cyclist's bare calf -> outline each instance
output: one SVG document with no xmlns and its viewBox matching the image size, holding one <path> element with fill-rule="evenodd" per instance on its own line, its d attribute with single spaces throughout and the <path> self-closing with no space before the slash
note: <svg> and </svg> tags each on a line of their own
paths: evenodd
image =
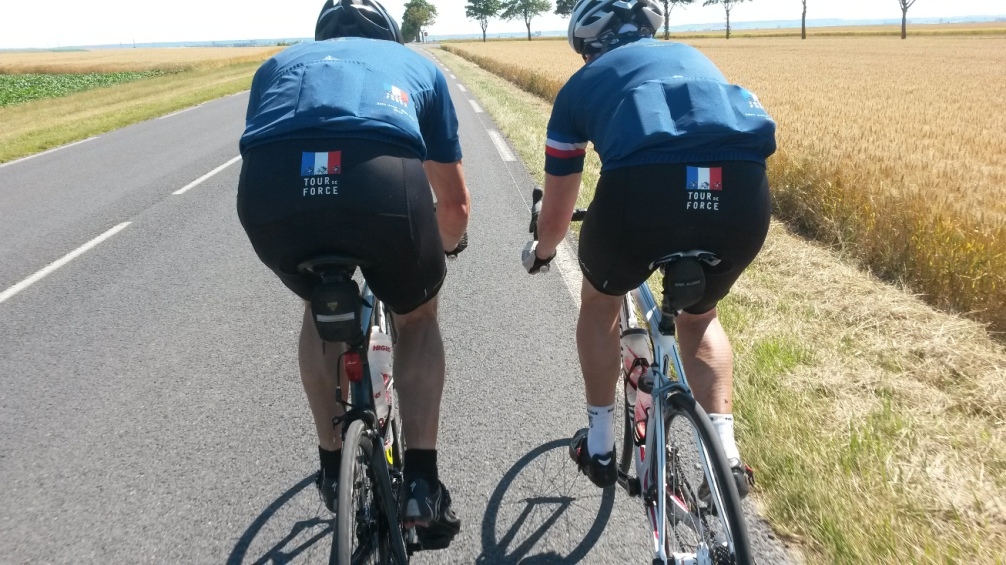
<svg viewBox="0 0 1006 565">
<path fill-rule="evenodd" d="M 607 406 L 615 403 L 615 388 L 620 372 L 620 350 L 618 317 L 623 297 L 606 295 L 596 290 L 585 278 L 582 283 L 581 296 L 581 306 L 576 333 L 577 347 L 585 385 L 585 391 L 587 403 L 594 406 Z"/>
<path fill-rule="evenodd" d="M 402 418 L 404 439 L 409 449 L 431 450 L 436 448 L 441 398 L 444 386 L 445 370 L 445 359 L 443 343 L 437 319 L 438 298 L 434 298 L 408 314 L 395 314 L 394 320 L 398 336 L 395 346 L 394 369 L 396 389 L 401 398 L 409 399 L 399 405 Z"/>
<path fill-rule="evenodd" d="M 717 317 L 717 309 L 713 309 L 703 314 L 689 314 L 683 311 L 676 319 L 676 330 L 682 361 L 693 395 L 706 412 L 712 414 L 732 414 L 732 375 L 733 369 L 731 345 Z"/>
<path fill-rule="evenodd" d="M 341 430 L 332 424 L 334 417 L 343 415 L 344 410 L 337 400 L 336 387 L 341 385 L 344 396 L 348 389 L 348 382 L 345 376 L 339 377 L 339 356 L 347 349 L 344 343 L 327 343 L 322 341 L 311 315 L 311 304 L 305 300 L 305 309 L 299 343 L 298 355 L 301 378 L 315 422 L 319 440 L 319 446 L 328 451 L 334 451 L 342 448 Z"/>
</svg>

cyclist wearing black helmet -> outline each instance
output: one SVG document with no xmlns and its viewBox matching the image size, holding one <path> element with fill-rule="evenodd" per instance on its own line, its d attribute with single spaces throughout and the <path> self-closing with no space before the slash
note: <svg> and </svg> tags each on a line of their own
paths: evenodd
<svg viewBox="0 0 1006 565">
<path fill-rule="evenodd" d="M 655 0 L 580 0 L 574 7 L 568 31 L 568 42 L 586 63 L 559 91 L 547 129 L 544 197 L 538 224 L 539 241 L 527 244 L 521 259 L 532 275 L 550 262 L 567 230 L 579 190 L 587 142 L 592 142 L 602 162 L 601 176 L 580 233 L 578 256 L 584 279 L 576 340 L 585 382 L 589 427 L 575 434 L 571 448 L 577 466 L 599 487 L 616 483 L 612 416 L 620 353 L 618 316 L 622 295 L 649 279 L 651 263 L 671 253 L 700 249 L 718 254 L 721 264 L 706 269 L 707 290 L 703 299 L 677 317 L 677 337 L 693 394 L 709 414 L 732 465 L 741 495 L 746 495 L 752 471 L 742 464 L 734 438 L 732 412 L 732 349 L 717 318 L 716 306 L 757 254 L 766 237 L 770 216 L 770 199 L 764 160 L 775 151 L 775 125 L 752 92 L 730 84 L 712 62 L 691 46 L 652 39 L 662 20 L 661 8 Z"/>
<path fill-rule="evenodd" d="M 258 256 L 287 286 L 306 301 L 310 298 L 310 288 L 297 272 L 298 263 L 312 256 L 343 253 L 367 261 L 363 272 L 374 293 L 392 309 L 398 337 L 395 349 L 395 376 L 406 443 L 405 472 L 409 494 L 403 497 L 403 521 L 418 525 L 421 533 L 435 527 L 439 537 L 453 537 L 461 524 L 450 508 L 450 496 L 438 477 L 436 442 L 445 366 L 443 344 L 437 320 L 437 295 L 446 274 L 445 251 L 455 254 L 463 249 L 470 202 L 462 171 L 457 119 L 444 77 L 433 64 L 404 46 L 398 25 L 380 4 L 372 0 L 327 0 L 316 23 L 316 41 L 294 45 L 265 62 L 254 76 L 240 149 L 244 159 L 238 192 L 238 215 Z M 331 420 L 343 412 L 336 399 L 340 346 L 324 348 L 306 303 L 298 350 L 301 376 L 319 435 L 320 468 L 317 483 L 328 509 L 334 510 L 342 440 Z M 429 186 L 438 198 L 435 208 Z"/>
</svg>

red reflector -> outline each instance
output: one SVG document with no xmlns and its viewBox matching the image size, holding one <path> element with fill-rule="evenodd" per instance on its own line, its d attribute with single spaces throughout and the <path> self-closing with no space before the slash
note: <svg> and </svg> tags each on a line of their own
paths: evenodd
<svg viewBox="0 0 1006 565">
<path fill-rule="evenodd" d="M 344 363 L 347 376 L 350 381 L 358 383 L 362 381 L 363 373 L 362 361 L 358 353 L 349 352 L 344 355 Z"/>
</svg>

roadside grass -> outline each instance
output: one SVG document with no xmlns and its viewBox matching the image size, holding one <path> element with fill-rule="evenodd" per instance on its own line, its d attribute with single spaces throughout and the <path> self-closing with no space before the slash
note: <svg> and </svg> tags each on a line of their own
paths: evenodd
<svg viewBox="0 0 1006 565">
<path fill-rule="evenodd" d="M 0 162 L 5 162 L 93 136 L 250 88 L 251 78 L 261 61 L 257 60 L 226 66 L 210 65 L 206 67 L 113 86 L 84 91 L 56 98 L 46 98 L 0 108 Z"/>
<path fill-rule="evenodd" d="M 801 549 L 808 562 L 821 563 L 1002 563 L 1006 548 L 1006 351 L 976 322 L 934 310 L 905 291 L 880 282 L 842 261 L 836 254 L 795 236 L 782 224 L 774 221 L 765 248 L 722 305 L 719 312 L 735 348 L 735 410 L 739 443 L 747 461 L 758 470 L 755 495 L 767 519 L 782 537 Z M 551 104 L 449 52 L 432 50 L 461 79 L 510 140 L 537 182 L 543 182 L 543 141 Z M 580 205 L 590 201 L 599 166 L 595 154 L 589 151 Z"/>
</svg>

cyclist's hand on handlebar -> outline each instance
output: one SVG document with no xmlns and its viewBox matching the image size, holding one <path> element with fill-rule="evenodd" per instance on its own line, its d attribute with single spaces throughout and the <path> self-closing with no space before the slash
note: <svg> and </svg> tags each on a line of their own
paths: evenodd
<svg viewBox="0 0 1006 565">
<path fill-rule="evenodd" d="M 449 251 L 445 251 L 446 257 L 450 259 L 456 259 L 458 255 L 468 247 L 468 240 L 467 231 L 465 231 L 462 236 L 458 244 L 454 249 Z"/>
<path fill-rule="evenodd" d="M 522 265 L 529 274 L 548 273 L 551 261 L 554 259 L 556 254 L 553 252 L 551 256 L 546 259 L 541 259 L 536 255 L 537 241 L 531 241 L 527 243 L 522 251 Z"/>
</svg>

